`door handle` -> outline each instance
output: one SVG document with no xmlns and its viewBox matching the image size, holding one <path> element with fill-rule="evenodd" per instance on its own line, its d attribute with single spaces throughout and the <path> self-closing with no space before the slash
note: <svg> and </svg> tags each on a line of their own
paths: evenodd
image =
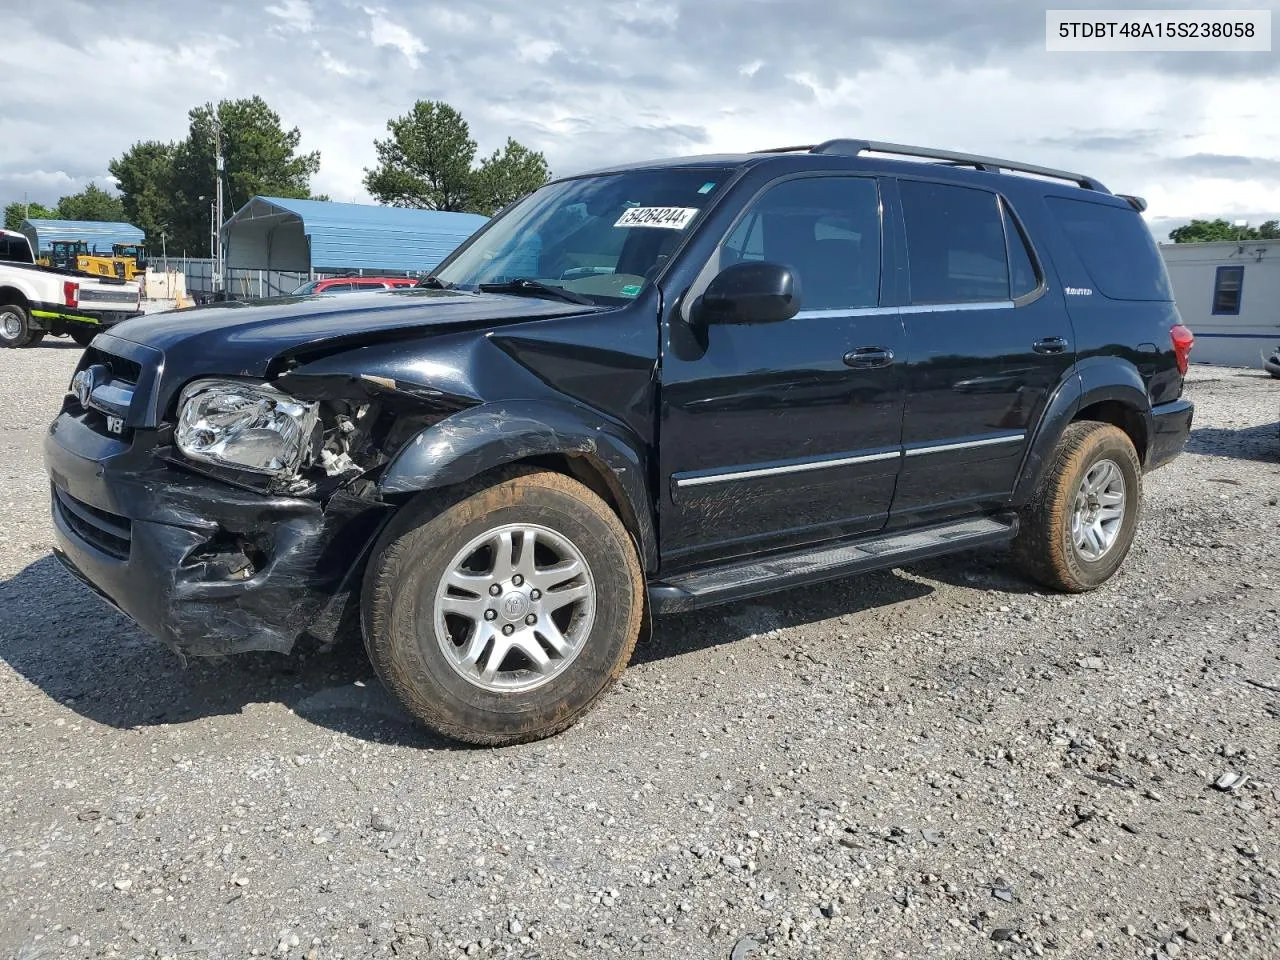
<svg viewBox="0 0 1280 960">
<path fill-rule="evenodd" d="M 846 353 L 843 358 L 843 362 L 850 367 L 857 369 L 870 369 L 886 367 L 894 363 L 894 355 L 891 349 L 879 347 L 861 347 Z"/>
<path fill-rule="evenodd" d="M 1068 345 L 1066 340 L 1060 337 L 1048 337 L 1036 341 L 1033 345 L 1033 349 L 1036 353 L 1049 355 L 1064 353 L 1067 349 Z"/>
</svg>

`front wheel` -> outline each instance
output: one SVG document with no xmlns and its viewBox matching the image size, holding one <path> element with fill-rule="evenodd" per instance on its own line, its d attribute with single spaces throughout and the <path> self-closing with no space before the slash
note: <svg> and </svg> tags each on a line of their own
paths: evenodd
<svg viewBox="0 0 1280 960">
<path fill-rule="evenodd" d="M 1130 437 L 1114 425 L 1083 420 L 1067 426 L 1034 499 L 1021 511 L 1019 532 L 1014 542 L 1014 555 L 1021 569 L 1040 584 L 1067 592 L 1084 592 L 1097 588 L 1116 572 L 1130 549 L 1140 513 L 1142 490 L 1141 465 Z"/>
<path fill-rule="evenodd" d="M 591 489 L 563 475 L 547 472 L 513 472 L 484 487 L 474 487 L 406 507 L 379 540 L 363 582 L 362 611 L 366 647 L 379 677 L 408 711 L 444 736 L 474 744 L 501 745 L 546 738 L 572 725 L 605 693 L 627 665 L 639 633 L 644 603 L 643 577 L 631 539 L 613 511 Z"/>
</svg>

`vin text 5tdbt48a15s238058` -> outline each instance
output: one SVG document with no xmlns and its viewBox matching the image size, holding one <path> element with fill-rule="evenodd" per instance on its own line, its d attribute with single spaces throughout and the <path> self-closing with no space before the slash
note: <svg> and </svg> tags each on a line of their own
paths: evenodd
<svg viewBox="0 0 1280 960">
<path fill-rule="evenodd" d="M 1086 591 L 1109 579 L 1127 554 L 1139 515 L 1143 474 L 1177 455 L 1189 433 L 1193 407 L 1181 395 L 1190 344 L 1136 198 L 1117 197 L 1089 177 L 1001 160 L 856 140 L 788 150 L 662 161 L 558 180 L 516 204 L 461 247 L 417 289 L 236 304 L 131 320 L 94 340 L 45 445 L 59 555 L 83 580 L 157 637 L 188 655 L 289 649 L 305 631 L 325 639 L 358 622 L 377 673 L 409 711 L 447 736 L 489 745 L 545 737 L 575 722 L 626 667 L 646 613 L 687 609 L 952 551 L 1011 544 L 1024 572 L 1054 589 Z"/>
</svg>

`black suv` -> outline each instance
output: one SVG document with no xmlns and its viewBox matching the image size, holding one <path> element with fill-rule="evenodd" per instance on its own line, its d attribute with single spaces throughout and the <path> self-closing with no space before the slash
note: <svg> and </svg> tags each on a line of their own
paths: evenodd
<svg viewBox="0 0 1280 960">
<path fill-rule="evenodd" d="M 750 154 L 665 160 L 558 180 L 517 203 L 469 240 L 416 289 L 226 305 L 127 321 L 87 349 L 45 445 L 60 558 L 105 598 L 183 655 L 290 649 L 304 634 L 327 642 L 359 622 L 374 668 L 406 709 L 446 736 L 492 745 L 553 735 L 581 717 L 625 668 L 648 612 L 680 611 L 969 548 L 1011 546 L 1022 571 L 1047 587 L 1084 592 L 1108 580 L 1127 554 L 1139 516 L 1143 474 L 1176 456 L 1189 434 L 1193 406 L 1181 397 L 1190 344 L 1137 198 L 1115 196 L 1089 177 L 1002 160 L 860 140 Z"/>
</svg>

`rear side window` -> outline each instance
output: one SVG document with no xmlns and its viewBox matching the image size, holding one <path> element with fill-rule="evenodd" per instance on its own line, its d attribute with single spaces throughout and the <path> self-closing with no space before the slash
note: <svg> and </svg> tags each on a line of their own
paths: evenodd
<svg viewBox="0 0 1280 960">
<path fill-rule="evenodd" d="M 904 180 L 899 183 L 907 239 L 911 300 L 915 304 L 928 304 L 1003 301 L 1010 299 L 1010 280 L 1002 213 L 995 194 L 983 190 L 953 185 Z"/>
<path fill-rule="evenodd" d="M 1243 265 L 1219 266 L 1216 271 L 1212 307 L 1212 315 L 1240 315 L 1243 275 L 1244 269 Z"/>
<path fill-rule="evenodd" d="M 1060 197 L 1047 197 L 1046 202 L 1098 290 L 1110 299 L 1166 301 L 1173 299 L 1164 265 L 1150 232 L 1139 214 L 1129 207 L 1118 207 Z"/>
<path fill-rule="evenodd" d="M 0 235 L 0 261 L 23 263 L 28 263 L 32 261 L 29 244 L 25 237 L 13 237 L 5 235 Z"/>
<path fill-rule="evenodd" d="M 1007 205 L 1002 203 L 1010 268 L 1010 293 L 1013 300 L 1026 296 L 1036 291 L 1040 286 L 1041 279 L 1035 264 L 1028 241 L 1020 226 Z"/>
</svg>

